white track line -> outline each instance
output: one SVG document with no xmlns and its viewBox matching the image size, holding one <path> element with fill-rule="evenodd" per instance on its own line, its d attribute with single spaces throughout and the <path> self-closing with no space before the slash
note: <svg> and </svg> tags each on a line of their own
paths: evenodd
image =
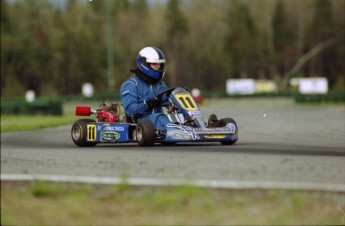
<svg viewBox="0 0 345 226">
<path fill-rule="evenodd" d="M 200 179 L 198 180 L 176 179 L 140 178 L 130 178 L 108 177 L 77 176 L 57 175 L 38 175 L 16 174 L 1 174 L 1 181 L 35 181 L 70 182 L 100 184 L 118 184 L 125 183 L 130 185 L 143 186 L 168 186 L 191 185 L 202 187 L 218 188 L 237 189 L 278 189 L 301 190 L 329 191 L 336 192 L 345 192 L 345 184 L 316 183 L 310 182 L 290 182 L 268 181 L 248 181 L 226 180 L 204 180 Z"/>
</svg>

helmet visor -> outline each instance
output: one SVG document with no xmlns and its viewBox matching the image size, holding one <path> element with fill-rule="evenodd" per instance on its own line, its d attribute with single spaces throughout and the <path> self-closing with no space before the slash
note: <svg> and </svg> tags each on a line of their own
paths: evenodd
<svg viewBox="0 0 345 226">
<path fill-rule="evenodd" d="M 164 59 L 146 59 L 146 62 L 149 63 L 155 63 L 162 64 L 166 62 L 166 60 Z"/>
</svg>

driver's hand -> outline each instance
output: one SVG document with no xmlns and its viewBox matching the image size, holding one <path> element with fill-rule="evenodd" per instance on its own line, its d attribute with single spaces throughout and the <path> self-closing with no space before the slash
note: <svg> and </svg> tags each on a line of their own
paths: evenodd
<svg viewBox="0 0 345 226">
<path fill-rule="evenodd" d="M 162 105 L 161 104 L 158 98 L 156 96 L 155 98 L 147 100 L 144 101 L 145 104 L 152 108 L 158 107 Z"/>
</svg>

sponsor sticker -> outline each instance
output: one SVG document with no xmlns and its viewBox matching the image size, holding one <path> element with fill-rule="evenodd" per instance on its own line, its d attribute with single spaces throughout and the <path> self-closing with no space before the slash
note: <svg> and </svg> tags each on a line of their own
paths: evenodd
<svg viewBox="0 0 345 226">
<path fill-rule="evenodd" d="M 174 131 L 170 131 L 169 133 L 168 131 L 168 136 L 173 137 L 177 139 L 190 140 L 191 140 L 191 136 L 186 134 Z"/>
<path fill-rule="evenodd" d="M 98 125 L 97 129 L 100 130 L 115 131 L 116 131 L 120 132 L 125 131 L 125 127 L 123 126 L 116 126 L 108 124 L 103 124 L 105 125 Z"/>
<path fill-rule="evenodd" d="M 126 90 L 120 94 L 123 95 L 123 96 L 129 93 L 130 91 L 129 90 Z"/>
<path fill-rule="evenodd" d="M 100 130 L 100 140 L 104 142 L 110 142 L 118 140 L 121 136 L 120 132 L 126 131 L 124 126 L 113 125 L 109 124 L 105 124 L 103 125 L 98 125 L 98 130 Z"/>
<path fill-rule="evenodd" d="M 120 138 L 120 134 L 116 132 L 112 131 L 102 131 L 100 137 L 101 135 L 101 141 L 110 141 L 108 142 L 118 140 Z"/>
<path fill-rule="evenodd" d="M 221 139 L 225 138 L 225 135 L 204 135 L 204 138 L 211 139 Z"/>
<path fill-rule="evenodd" d="M 215 128 L 194 128 L 194 131 L 199 131 L 197 132 L 202 131 L 211 131 L 209 132 L 216 131 L 224 131 L 228 132 L 230 131 L 231 133 L 231 129 L 228 127 L 217 127 Z"/>
</svg>

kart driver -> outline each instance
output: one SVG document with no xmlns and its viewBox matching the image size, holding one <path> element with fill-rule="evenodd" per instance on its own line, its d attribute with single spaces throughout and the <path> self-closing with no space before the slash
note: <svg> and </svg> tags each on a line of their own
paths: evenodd
<svg viewBox="0 0 345 226">
<path fill-rule="evenodd" d="M 168 89 L 167 85 L 161 80 L 164 76 L 166 59 L 164 53 L 159 49 L 155 47 L 144 47 L 139 53 L 136 60 L 136 69 L 130 71 L 133 73 L 132 77 L 123 83 L 120 90 L 120 94 L 125 113 L 127 115 L 135 116 L 139 121 L 148 120 L 152 122 L 156 129 L 163 130 L 169 122 L 170 122 L 166 115 L 162 113 L 161 106 L 168 106 L 168 102 L 167 100 L 163 103 L 161 99 L 156 98 L 157 95 Z"/>
</svg>

